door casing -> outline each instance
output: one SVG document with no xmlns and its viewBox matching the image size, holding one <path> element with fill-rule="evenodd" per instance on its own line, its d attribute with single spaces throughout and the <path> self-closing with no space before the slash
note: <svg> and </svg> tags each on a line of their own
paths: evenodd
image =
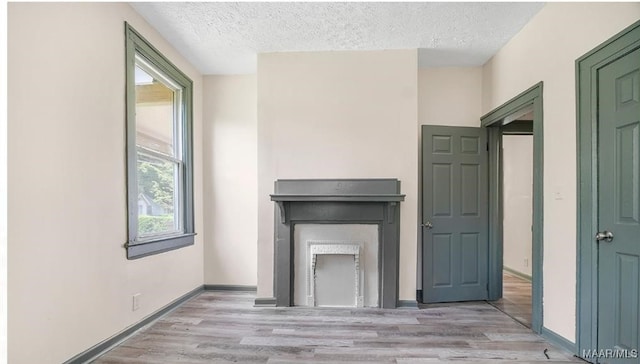
<svg viewBox="0 0 640 364">
<path fill-rule="evenodd" d="M 532 225 L 532 330 L 537 333 L 541 333 L 543 313 L 542 304 L 543 219 L 543 82 L 539 83 L 533 86 L 482 117 L 481 118 L 481 127 L 487 127 L 489 147 L 489 292 L 489 300 L 496 300 L 502 297 L 503 243 L 502 173 L 501 162 L 501 132 L 500 127 L 506 118 L 522 109 L 533 108 L 533 202 Z"/>
<path fill-rule="evenodd" d="M 577 195 L 577 267 L 576 318 L 576 355 L 581 356 L 583 351 L 597 348 L 598 342 L 597 334 L 598 302 L 598 247 L 593 237 L 598 228 L 597 167 L 598 158 L 597 141 L 597 70 L 602 67 L 640 47 L 640 20 L 583 56 L 576 61 L 577 143 Z"/>
</svg>

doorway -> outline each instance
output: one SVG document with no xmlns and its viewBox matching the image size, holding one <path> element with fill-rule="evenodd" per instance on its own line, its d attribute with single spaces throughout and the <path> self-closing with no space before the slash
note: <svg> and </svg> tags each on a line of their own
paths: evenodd
<svg viewBox="0 0 640 364">
<path fill-rule="evenodd" d="M 537 333 L 542 333 L 542 287 L 543 211 L 543 120 L 542 106 L 543 84 L 540 82 L 492 111 L 481 118 L 481 125 L 487 128 L 489 142 L 488 146 L 489 152 L 489 301 L 495 301 L 503 298 L 504 246 L 504 212 L 503 195 L 504 191 L 503 168 L 503 134 L 515 134 L 524 133 L 532 135 L 533 152 L 532 157 L 532 178 L 531 257 L 529 263 L 531 267 L 531 305 L 530 328 Z M 528 123 L 522 122 L 517 119 L 531 119 Z"/>
<path fill-rule="evenodd" d="M 505 118 L 506 121 L 513 120 L 499 127 L 501 137 L 500 141 L 501 149 L 501 203 L 503 214 L 503 228 L 502 232 L 503 242 L 503 281 L 502 298 L 489 303 L 528 328 L 532 328 L 532 256 L 533 192 L 533 111 L 531 105 Z"/>
<path fill-rule="evenodd" d="M 495 301 L 503 297 L 503 228 L 501 148 L 502 132 L 520 125 L 512 121 L 528 113 L 532 113 L 531 129 L 533 134 L 533 190 L 531 266 L 531 330 L 541 334 L 542 324 L 542 207 L 543 174 L 542 83 L 539 83 L 481 118 L 482 128 L 423 125 L 422 130 L 422 206 L 420 227 L 422 240 L 422 293 L 420 301 L 426 303 L 478 300 Z"/>
<path fill-rule="evenodd" d="M 598 360 L 603 352 L 610 363 L 627 362 L 634 357 L 637 361 L 640 343 L 640 234 L 640 20 L 577 60 L 578 160 L 578 196 L 577 287 L 577 326 L 576 331 L 578 355 L 588 360 Z"/>
</svg>

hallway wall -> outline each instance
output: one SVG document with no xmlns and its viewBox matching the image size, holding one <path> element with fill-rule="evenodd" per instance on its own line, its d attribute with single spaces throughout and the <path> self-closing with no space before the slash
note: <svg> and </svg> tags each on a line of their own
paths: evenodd
<svg viewBox="0 0 640 364">
<path fill-rule="evenodd" d="M 505 267 L 530 277 L 532 273 L 532 213 L 533 205 L 532 201 L 533 189 L 533 136 L 523 135 L 503 135 L 503 142 L 503 228 L 503 263 Z"/>
</svg>

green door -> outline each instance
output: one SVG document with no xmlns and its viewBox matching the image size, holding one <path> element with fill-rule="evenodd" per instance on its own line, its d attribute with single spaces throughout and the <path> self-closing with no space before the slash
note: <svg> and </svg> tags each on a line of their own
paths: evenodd
<svg viewBox="0 0 640 364">
<path fill-rule="evenodd" d="M 422 196 L 423 216 L 422 230 L 423 238 L 423 299 L 424 303 L 478 300 L 485 300 L 488 296 L 487 282 L 488 278 L 488 159 L 486 129 L 465 127 L 422 126 L 423 184 Z"/>
<path fill-rule="evenodd" d="M 640 302 L 640 49 L 638 49 L 598 70 L 598 185 L 598 234 L 595 238 L 598 245 L 598 349 L 614 351 L 612 355 L 624 356 L 640 348 L 639 334 Z M 604 362 L 618 362 L 604 358 Z M 627 359 L 620 362 L 631 362 Z"/>
</svg>

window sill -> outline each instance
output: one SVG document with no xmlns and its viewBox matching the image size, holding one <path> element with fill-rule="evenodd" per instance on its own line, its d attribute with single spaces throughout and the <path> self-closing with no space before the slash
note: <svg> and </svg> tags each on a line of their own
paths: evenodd
<svg viewBox="0 0 640 364">
<path fill-rule="evenodd" d="M 194 240 L 195 233 L 186 233 L 178 236 L 174 236 L 154 239 L 156 240 L 135 243 L 137 244 L 127 243 L 125 246 L 127 250 L 127 259 L 132 260 L 173 250 L 192 245 L 194 244 Z"/>
</svg>

